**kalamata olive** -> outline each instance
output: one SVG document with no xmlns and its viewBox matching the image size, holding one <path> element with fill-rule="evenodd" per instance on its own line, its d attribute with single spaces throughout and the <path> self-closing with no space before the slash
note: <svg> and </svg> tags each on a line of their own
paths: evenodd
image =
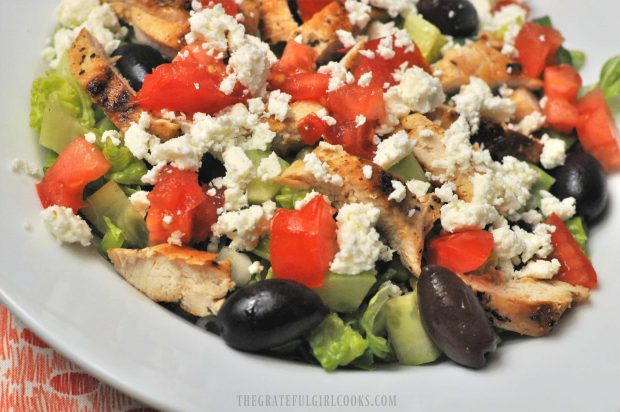
<svg viewBox="0 0 620 412">
<path fill-rule="evenodd" d="M 496 349 L 496 336 L 484 310 L 472 290 L 456 275 L 448 269 L 438 266 L 428 266 L 423 269 L 417 287 L 420 314 L 424 328 L 435 345 L 451 359 L 457 363 L 474 368 L 482 368 L 486 362 L 486 355 Z"/>
<path fill-rule="evenodd" d="M 112 57 L 119 57 L 116 66 L 118 70 L 129 83 L 132 88 L 137 91 L 141 89 L 143 83 L 146 75 L 152 73 L 153 69 L 167 62 L 160 52 L 149 46 L 145 45 L 128 43 L 121 46 L 112 53 Z"/>
<path fill-rule="evenodd" d="M 226 174 L 226 170 L 223 164 L 218 160 L 208 153 L 206 153 L 202 159 L 201 166 L 199 170 L 199 182 L 206 184 L 219 177 L 224 177 Z"/>
<path fill-rule="evenodd" d="M 227 344 L 236 349 L 247 351 L 261 351 L 280 346 L 297 339 L 318 325 L 327 315 L 329 311 L 317 294 L 310 289 L 296 282 L 272 279 L 257 283 L 241 288 L 228 298 L 220 310 L 218 316 L 218 323 L 221 330 L 221 334 Z"/>
<path fill-rule="evenodd" d="M 577 213 L 589 221 L 595 220 L 604 211 L 609 199 L 606 175 L 597 159 L 585 152 L 573 152 L 568 155 L 565 164 L 554 171 L 556 181 L 551 190 L 554 195 L 560 199 L 568 197 L 575 197 L 577 205 Z"/>
<path fill-rule="evenodd" d="M 418 12 L 427 20 L 437 26 L 442 33 L 457 37 L 468 37 L 476 34 L 479 23 L 479 18 L 476 9 L 469 0 L 419 0 L 417 4 Z"/>
</svg>

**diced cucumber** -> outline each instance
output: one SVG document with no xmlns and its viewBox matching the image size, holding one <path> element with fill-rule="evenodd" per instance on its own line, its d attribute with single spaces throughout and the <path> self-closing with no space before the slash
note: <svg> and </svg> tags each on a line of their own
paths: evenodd
<svg viewBox="0 0 620 412">
<path fill-rule="evenodd" d="M 420 49 L 424 57 L 429 64 L 434 62 L 440 58 L 441 49 L 448 41 L 438 28 L 416 13 L 411 12 L 405 17 L 404 26 L 411 38 Z"/>
<path fill-rule="evenodd" d="M 54 93 L 50 98 L 44 113 L 41 128 L 41 132 L 39 142 L 42 146 L 47 148 L 59 154 L 73 139 L 79 136 L 83 136 L 88 130 L 74 117 L 66 112 L 59 100 Z"/>
<path fill-rule="evenodd" d="M 103 218 L 108 217 L 113 224 L 123 231 L 127 244 L 132 247 L 141 248 L 146 246 L 148 241 L 148 232 L 145 221 L 139 213 L 133 206 L 119 185 L 113 181 L 107 183 L 86 200 L 87 206 L 81 211 L 84 215 L 101 233 L 105 233 L 108 228 Z"/>
<path fill-rule="evenodd" d="M 248 201 L 252 204 L 261 204 L 269 200 L 273 200 L 283 186 L 275 182 L 269 182 L 263 181 L 259 178 L 254 178 L 247 187 Z M 256 170 L 259 166 L 261 161 L 269 156 L 271 152 L 256 150 L 247 150 L 246 154 L 254 165 Z M 288 168 L 289 164 L 284 160 L 278 157 L 282 170 Z"/>
<path fill-rule="evenodd" d="M 584 222 L 581 217 L 576 217 L 566 222 L 567 227 L 579 245 L 586 255 L 588 255 L 587 244 L 588 236 L 586 227 Z"/>
<path fill-rule="evenodd" d="M 304 190 L 299 190 L 291 189 L 287 187 L 283 187 L 279 193 L 275 198 L 275 200 L 280 207 L 290 209 L 295 209 L 295 203 L 304 199 L 309 192 L 310 191 Z"/>
<path fill-rule="evenodd" d="M 375 272 L 367 272 L 357 275 L 345 275 L 330 273 L 325 279 L 323 286 L 314 290 L 321 298 L 326 305 L 333 311 L 343 313 L 351 313 L 358 309 L 361 304 L 376 280 Z"/>
<path fill-rule="evenodd" d="M 419 311 L 417 294 L 413 292 L 401 296 L 392 298 L 385 304 L 386 316 L 386 325 L 389 337 L 397 357 L 400 364 L 409 365 L 419 365 L 435 361 L 441 353 L 432 342 L 426 333 L 422 324 Z"/>
<path fill-rule="evenodd" d="M 535 171 L 538 175 L 538 179 L 536 183 L 532 186 L 531 191 L 531 197 L 527 204 L 528 208 L 535 208 L 539 206 L 540 202 L 540 190 L 549 191 L 555 182 L 554 178 L 542 169 L 532 164 L 529 164 L 530 168 Z"/>
<path fill-rule="evenodd" d="M 413 180 L 413 179 L 422 181 L 427 182 L 425 173 L 423 169 L 413 154 L 410 154 L 395 165 L 390 168 L 389 171 L 398 177 L 406 181 Z"/>
</svg>

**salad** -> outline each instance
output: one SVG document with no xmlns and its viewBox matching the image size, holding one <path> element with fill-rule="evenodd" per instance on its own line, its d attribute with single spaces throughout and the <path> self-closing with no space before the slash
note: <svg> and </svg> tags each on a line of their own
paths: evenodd
<svg viewBox="0 0 620 412">
<path fill-rule="evenodd" d="M 596 85 L 585 86 L 578 71 L 585 61 L 585 53 L 571 50 L 549 16 L 536 16 L 534 6 L 518 0 L 193 0 L 63 0 L 55 11 L 58 25 L 42 55 L 50 69 L 32 84 L 30 123 L 48 156 L 37 188 L 45 225 L 57 241 L 97 248 L 125 280 L 155 302 L 223 338 L 231 348 L 316 363 L 329 371 L 342 367 L 371 369 L 382 363 L 421 365 L 446 357 L 465 367 L 482 368 L 506 332 L 536 337 L 549 334 L 567 309 L 587 300 L 598 279 L 588 255 L 588 227 L 601 221 L 608 202 L 606 175 L 620 170 L 618 132 L 611 109 L 620 94 L 620 55 L 607 62 Z M 35 173 L 30 162 L 15 161 L 14 170 Z"/>
</svg>

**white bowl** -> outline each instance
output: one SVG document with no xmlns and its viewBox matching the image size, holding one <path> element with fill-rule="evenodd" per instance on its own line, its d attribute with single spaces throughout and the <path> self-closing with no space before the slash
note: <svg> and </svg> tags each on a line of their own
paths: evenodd
<svg viewBox="0 0 620 412">
<path fill-rule="evenodd" d="M 461 410 L 492 411 L 557 410 L 571 411 L 619 409 L 617 384 L 620 380 L 620 332 L 616 324 L 620 308 L 620 278 L 618 274 L 620 235 L 620 175 L 611 178 L 612 204 L 608 219 L 592 231 L 591 251 L 600 279 L 600 288 L 593 293 L 592 300 L 566 316 L 551 336 L 539 339 L 513 339 L 503 344 L 484 371 L 463 369 L 448 362 L 422 367 L 387 367 L 373 372 L 343 371 L 329 374 L 316 367 L 276 360 L 232 351 L 221 341 L 161 309 L 119 278 L 108 264 L 93 251 L 57 245 L 45 231 L 38 217 L 40 209 L 32 178 L 11 174 L 9 164 L 14 157 L 40 161 L 35 139 L 28 127 L 30 83 L 44 69 L 38 55 L 53 27 L 52 11 L 56 0 L 23 0 L 4 3 L 0 20 L 0 47 L 3 57 L 0 66 L 0 114 L 3 148 L 0 154 L 0 179 L 4 199 L 0 222 L 3 233 L 0 251 L 0 299 L 45 341 L 101 379 L 155 407 L 178 410 L 231 410 L 243 406 L 257 405 L 256 410 L 269 410 L 266 401 L 290 402 L 283 410 L 292 410 L 292 403 L 314 406 L 339 404 L 343 410 L 354 402 L 397 404 L 391 410 Z M 586 83 L 594 82 L 605 59 L 620 52 L 617 38 L 620 1 L 539 0 L 533 2 L 536 15 L 550 14 L 567 39 L 567 47 L 587 52 Z M 24 229 L 27 222 L 33 225 L 32 232 Z M 328 398 L 323 396 L 344 394 L 348 396 Z"/>
</svg>

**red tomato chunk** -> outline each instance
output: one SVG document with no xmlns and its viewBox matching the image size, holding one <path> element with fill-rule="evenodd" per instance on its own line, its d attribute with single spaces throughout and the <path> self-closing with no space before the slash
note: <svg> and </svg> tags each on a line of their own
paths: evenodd
<svg viewBox="0 0 620 412">
<path fill-rule="evenodd" d="M 428 253 L 429 263 L 447 268 L 457 273 L 467 273 L 480 268 L 487 262 L 492 253 L 494 244 L 493 235 L 485 230 L 471 230 L 452 234 L 441 235 L 431 240 L 428 247 Z"/>
</svg>

